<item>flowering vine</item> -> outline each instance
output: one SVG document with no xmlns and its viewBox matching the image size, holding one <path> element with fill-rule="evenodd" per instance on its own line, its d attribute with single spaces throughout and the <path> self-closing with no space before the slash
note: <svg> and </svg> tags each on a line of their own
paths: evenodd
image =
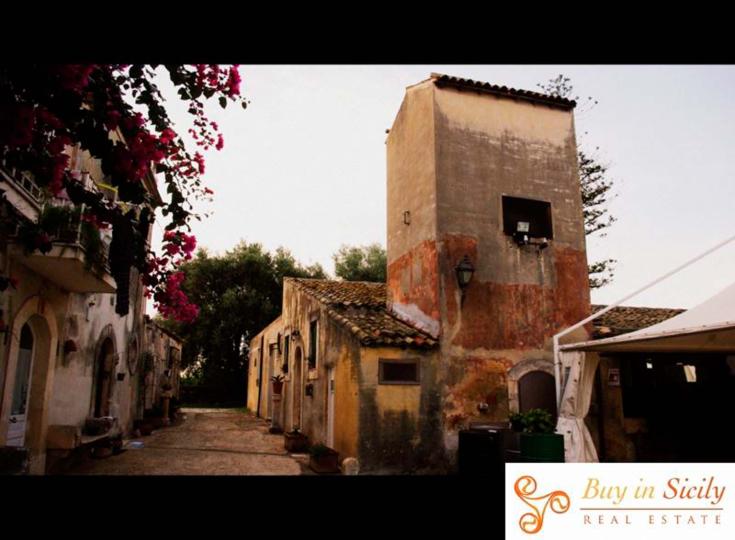
<svg viewBox="0 0 735 540">
<path fill-rule="evenodd" d="M 146 287 L 146 295 L 153 298 L 157 309 L 165 316 L 184 322 L 191 322 L 199 314 L 180 287 L 185 275 L 177 267 L 191 257 L 197 241 L 191 233 L 191 219 L 202 219 L 194 211 L 194 200 L 210 197 L 214 193 L 201 182 L 206 167 L 204 157 L 198 150 L 192 155 L 174 129 L 163 104 L 164 100 L 156 84 L 156 65 L 117 65 L 33 65 L 0 67 L 0 158 L 5 167 L 30 172 L 37 184 L 51 196 L 66 196 L 76 205 L 85 204 L 85 211 L 81 218 L 85 225 L 101 229 L 111 227 L 112 235 L 109 258 L 110 268 L 117 285 L 116 309 L 122 316 L 129 311 L 128 292 L 131 268 L 137 268 Z M 241 80 L 237 66 L 201 65 L 163 65 L 164 69 L 194 118 L 189 133 L 200 151 L 222 150 L 224 142 L 217 123 L 207 119 L 204 101 L 215 97 L 223 109 L 231 101 L 246 107 L 247 102 L 240 94 Z M 119 204 L 111 203 L 99 193 L 88 190 L 70 167 L 68 148 L 76 145 L 100 160 L 105 182 L 117 190 Z M 148 231 L 153 220 L 152 208 L 159 204 L 146 186 L 151 171 L 163 174 L 168 199 L 161 207 L 166 220 L 162 257 L 147 248 Z M 31 231 L 28 244 L 33 249 L 47 249 L 54 233 L 37 225 Z"/>
</svg>

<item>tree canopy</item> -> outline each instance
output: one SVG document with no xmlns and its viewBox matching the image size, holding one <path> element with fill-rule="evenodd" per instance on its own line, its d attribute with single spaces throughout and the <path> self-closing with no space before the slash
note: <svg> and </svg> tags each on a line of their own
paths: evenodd
<svg viewBox="0 0 735 540">
<path fill-rule="evenodd" d="M 589 236 L 595 234 L 604 237 L 607 229 L 617 220 L 611 213 L 607 205 L 611 199 L 613 183 L 608 174 L 609 166 L 578 145 L 578 168 L 581 190 L 585 234 Z M 590 288 L 599 288 L 610 283 L 614 276 L 615 259 L 604 259 L 589 264 L 588 269 Z M 575 95 L 571 79 L 561 74 L 538 86 L 547 94 L 580 102 L 579 96 Z M 583 105 L 589 109 L 597 105 L 597 101 L 589 96 Z"/>
<path fill-rule="evenodd" d="M 376 243 L 364 246 L 351 246 L 343 245 L 333 257 L 335 265 L 335 272 L 336 276 L 348 281 L 358 281 L 385 282 L 387 277 L 387 257 L 385 249 L 379 243 Z"/>
<path fill-rule="evenodd" d="M 261 244 L 242 242 L 221 256 L 213 256 L 203 249 L 199 250 L 194 258 L 181 267 L 185 277 L 181 288 L 200 308 L 200 316 L 193 322 L 161 321 L 163 325 L 183 337 L 182 368 L 187 368 L 200 383 L 220 387 L 224 401 L 241 401 L 244 397 L 250 340 L 280 314 L 282 305 L 283 278 L 289 277 L 325 278 L 326 274 L 320 265 L 302 266 L 287 249 L 281 248 L 272 253 L 264 250 Z"/>
</svg>

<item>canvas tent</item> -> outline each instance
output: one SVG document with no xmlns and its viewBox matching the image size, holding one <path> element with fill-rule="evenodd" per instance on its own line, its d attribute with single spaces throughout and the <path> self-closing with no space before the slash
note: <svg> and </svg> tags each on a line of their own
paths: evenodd
<svg viewBox="0 0 735 540">
<path fill-rule="evenodd" d="M 565 436 L 566 462 L 599 461 L 590 433 L 583 421 L 589 410 L 596 369 L 599 361 L 598 353 L 638 352 L 659 353 L 664 352 L 735 353 L 735 283 L 701 304 L 668 320 L 637 331 L 609 338 L 561 345 L 561 361 L 563 372 L 563 386 L 557 431 Z"/>
</svg>

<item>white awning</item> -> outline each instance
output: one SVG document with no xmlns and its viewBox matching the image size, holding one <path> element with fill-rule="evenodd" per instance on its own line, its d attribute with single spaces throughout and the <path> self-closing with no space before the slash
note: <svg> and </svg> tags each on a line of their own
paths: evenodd
<svg viewBox="0 0 735 540">
<path fill-rule="evenodd" d="M 615 337 L 563 345 L 561 351 L 631 352 L 712 352 L 735 353 L 735 283 L 699 305 L 672 318 L 644 329 Z"/>
</svg>

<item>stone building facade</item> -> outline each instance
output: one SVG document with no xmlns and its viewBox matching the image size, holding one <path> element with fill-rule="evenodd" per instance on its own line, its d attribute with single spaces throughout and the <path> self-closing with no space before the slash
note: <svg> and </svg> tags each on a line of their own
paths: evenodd
<svg viewBox="0 0 735 540">
<path fill-rule="evenodd" d="M 178 399 L 180 395 L 180 380 L 182 340 L 179 336 L 161 326 L 147 315 L 145 316 L 144 351 L 143 363 L 147 369 L 143 369 L 143 377 L 140 382 L 143 398 L 138 401 L 138 417 L 142 417 L 145 410 L 149 410 L 160 403 L 164 383 L 171 385 L 170 396 Z"/>
<path fill-rule="evenodd" d="M 503 421 L 519 407 L 519 381 L 531 372 L 546 372 L 544 391 L 550 391 L 553 380 L 552 335 L 589 315 L 590 302 L 572 101 L 436 74 L 428 80 L 409 88 L 387 139 L 388 203 L 388 306 L 395 315 L 428 332 L 440 341 L 441 360 L 435 383 L 442 393 L 442 427 L 446 450 L 455 450 L 457 428 L 474 421 Z M 458 281 L 457 268 L 464 259 L 475 272 L 464 291 Z"/>
<path fill-rule="evenodd" d="M 122 317 L 115 312 L 116 284 L 109 271 L 88 265 L 88 255 L 78 236 L 54 243 L 52 251 L 45 255 L 39 252 L 27 253 L 12 233 L 0 239 L 0 265 L 2 275 L 17 280 L 17 288 L 9 287 L 0 296 L 4 330 L 0 335 L 0 448 L 27 448 L 29 457 L 27 470 L 33 474 L 42 474 L 56 462 L 97 437 L 85 434 L 85 424 L 89 418 L 113 417 L 112 426 L 104 436 L 117 436 L 131 432 L 134 420 L 141 417 L 140 355 L 143 347 L 145 302 L 143 286 L 134 268 L 130 278 L 130 301 L 128 314 Z M 70 204 L 62 199 L 47 199 L 25 173 L 0 168 L 3 219 L 5 224 L 26 220 L 35 222 L 45 207 Z M 113 196 L 100 185 L 105 181 L 98 161 L 77 149 L 69 149 L 74 170 L 79 173 L 87 189 Z M 154 201 L 160 200 L 154 177 L 149 173 L 144 182 Z M 104 250 L 109 249 L 110 234 L 101 232 Z"/>
<path fill-rule="evenodd" d="M 310 318 L 319 312 L 321 364 L 297 374 L 314 392 L 300 409 L 300 426 L 310 437 L 331 443 L 345 457 L 357 457 L 366 470 L 395 467 L 440 469 L 454 466 L 459 430 L 475 422 L 507 421 L 509 413 L 545 401 L 555 407 L 551 336 L 591 313 L 572 101 L 433 73 L 429 79 L 409 87 L 387 138 L 387 284 L 374 285 L 371 308 L 380 314 L 378 319 L 354 315 L 345 319 L 340 310 L 358 309 L 341 299 L 344 291 L 369 285 L 291 280 L 284 287 L 283 315 L 251 342 L 249 402 L 261 416 L 269 416 L 268 401 L 253 402 L 253 380 L 261 383 L 277 371 L 279 344 L 292 328 L 299 330 L 302 363 Z M 398 323 L 413 331 L 423 344 L 370 342 Z M 383 381 L 384 361 L 416 363 L 415 368 L 387 368 L 404 381 Z M 334 383 L 334 405 L 326 393 Z M 569 339 L 586 339 L 584 329 Z"/>
<path fill-rule="evenodd" d="M 433 427 L 438 409 L 438 397 L 431 386 L 422 383 L 437 366 L 437 342 L 425 333 L 393 317 L 386 308 L 385 284 L 288 278 L 284 282 L 283 314 L 250 342 L 248 408 L 259 416 L 269 419 L 287 431 L 297 428 L 314 443 L 322 443 L 334 448 L 344 457 L 358 457 L 363 470 L 401 470 L 426 468 L 434 464 L 438 430 Z M 280 409 L 274 408 L 271 379 L 275 375 L 285 376 Z"/>
</svg>

